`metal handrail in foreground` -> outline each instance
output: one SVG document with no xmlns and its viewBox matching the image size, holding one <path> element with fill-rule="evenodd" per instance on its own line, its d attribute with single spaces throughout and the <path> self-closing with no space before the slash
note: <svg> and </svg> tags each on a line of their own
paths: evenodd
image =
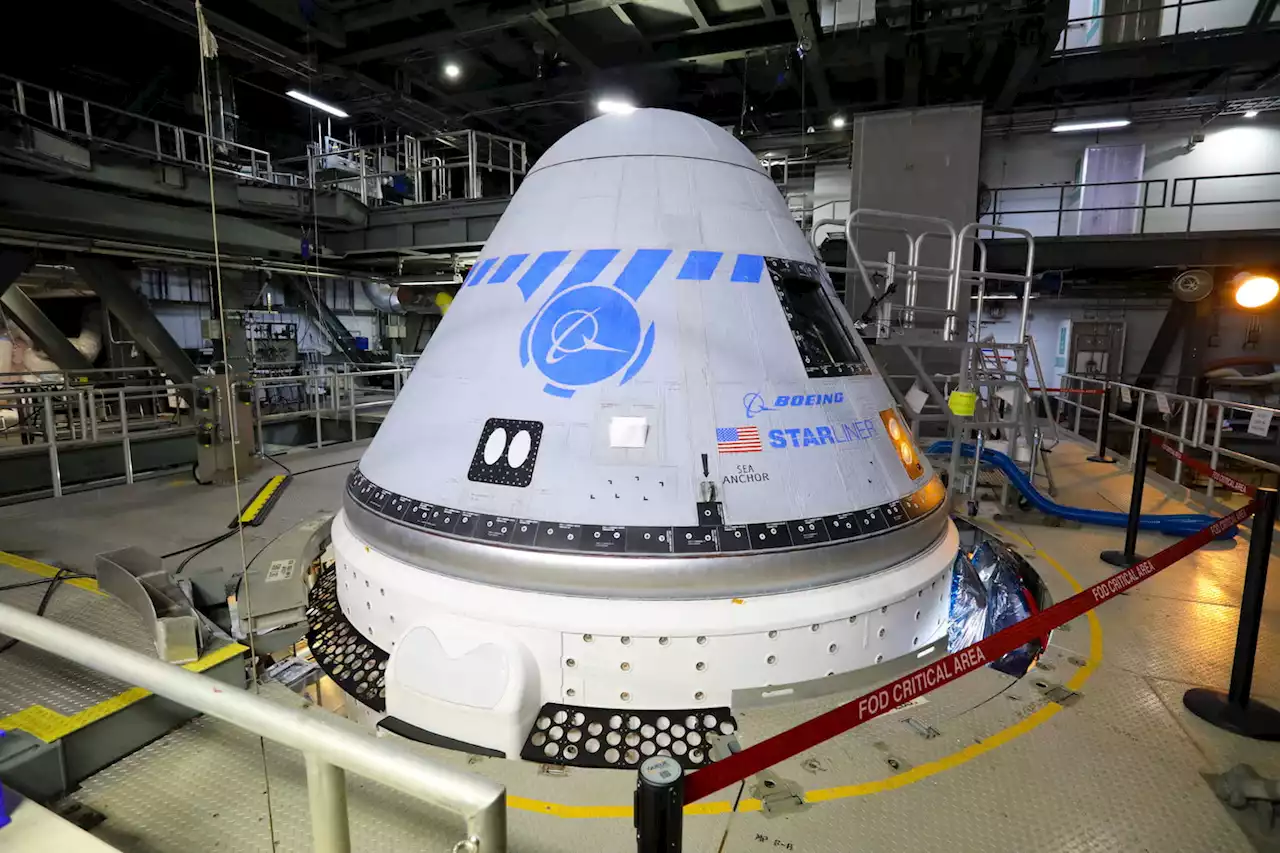
<svg viewBox="0 0 1280 853">
<path fill-rule="evenodd" d="M 157 660 L 45 618 L 0 603 L 0 633 L 237 726 L 272 741 L 301 751 L 305 756 L 314 848 L 319 853 L 349 853 L 350 847 L 344 769 L 386 785 L 464 819 L 467 836 L 453 849 L 470 853 L 506 853 L 506 787 L 495 781 L 454 769 L 380 739 L 355 732 L 325 717 L 329 712 L 315 707 L 305 710 L 280 706 L 245 691 L 230 689 L 224 683 Z"/>
</svg>

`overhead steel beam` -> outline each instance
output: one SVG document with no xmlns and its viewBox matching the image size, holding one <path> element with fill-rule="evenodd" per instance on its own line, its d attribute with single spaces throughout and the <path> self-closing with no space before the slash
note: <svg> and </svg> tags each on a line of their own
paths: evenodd
<svg viewBox="0 0 1280 853">
<path fill-rule="evenodd" d="M 685 5 L 699 30 L 706 29 L 709 25 L 705 14 L 700 7 L 697 0 L 684 0 Z"/>
<path fill-rule="evenodd" d="M 621 3 L 611 7 L 612 11 L 619 21 L 638 32 L 639 30 L 634 21 L 623 7 Z"/>
<path fill-rule="evenodd" d="M 339 49 L 345 49 L 346 45 L 345 33 L 337 16 L 315 2 L 301 3 L 296 0 L 252 0 L 254 5 L 276 18 L 309 34 L 319 41 Z"/>
<path fill-rule="evenodd" d="M 16 250 L 5 250 L 0 252 L 0 297 L 24 273 L 29 269 L 33 259 L 30 253 Z"/>
<path fill-rule="evenodd" d="M 810 73 L 806 75 L 806 82 L 812 88 L 820 109 L 827 111 L 832 109 L 833 102 L 821 54 L 817 29 L 814 22 L 818 19 L 815 7 L 809 0 L 787 0 L 789 16 L 797 38 L 805 47 L 805 61 L 810 65 Z"/>
<path fill-rule="evenodd" d="M 541 16 L 550 21 L 582 13 L 613 7 L 624 0 L 578 0 L 544 9 L 542 3 L 531 1 L 495 15 L 488 11 L 470 11 L 464 16 L 461 9 L 456 16 L 460 24 L 455 28 L 436 31 L 341 55 L 332 60 L 339 65 L 350 65 L 445 47 L 461 39 L 508 29 Z"/>
<path fill-rule="evenodd" d="M 340 19 L 343 27 L 348 33 L 368 29 L 435 11 L 441 10 L 443 6 L 453 5 L 451 0 L 444 2 L 440 0 L 385 0 L 377 4 L 343 14 Z"/>
<path fill-rule="evenodd" d="M 1252 28 L 1258 28 L 1263 27 L 1272 22 L 1280 5 L 1280 0 L 1258 0 L 1247 25 Z"/>
<path fill-rule="evenodd" d="M 160 322 L 142 296 L 133 288 L 131 280 L 124 270 L 104 258 L 78 257 L 73 260 L 73 265 L 82 278 L 96 291 L 105 306 L 125 327 L 131 338 L 175 383 L 184 384 L 191 382 L 198 373 L 195 365 Z"/>
<path fill-rule="evenodd" d="M 796 37 L 789 22 L 779 19 L 773 21 L 755 21 L 750 24 L 711 28 L 705 31 L 646 44 L 637 41 L 611 45 L 607 57 L 602 57 L 599 64 L 602 70 L 625 68 L 630 73 L 647 69 L 674 66 L 695 60 L 740 58 L 752 52 L 793 45 Z M 470 115 L 481 115 L 494 110 L 486 108 L 496 101 L 511 101 L 509 105 L 495 107 L 498 112 L 511 109 L 530 99 L 551 94 L 575 93 L 586 88 L 589 81 L 585 75 L 573 75 L 550 80 L 534 80 L 458 93 L 459 98 L 478 104 Z"/>
<path fill-rule="evenodd" d="M 533 14 L 531 19 L 533 23 L 548 35 L 559 52 L 570 59 L 580 68 L 589 73 L 594 73 L 599 70 L 596 62 L 573 43 L 554 25 L 542 9 Z"/>
<path fill-rule="evenodd" d="M 1036 65 L 1039 54 L 1039 46 L 1035 44 L 1020 44 L 1016 50 L 1013 61 L 1008 74 L 998 94 L 993 103 L 993 109 L 997 111 L 1004 111 L 1011 107 L 1021 88 Z"/>
<path fill-rule="evenodd" d="M 53 324 L 30 297 L 18 287 L 9 287 L 0 298 L 0 303 L 16 323 L 30 338 L 34 345 L 40 349 L 63 371 L 82 371 L 90 369 L 92 365 L 70 342 L 64 333 Z"/>
<path fill-rule="evenodd" d="M 129 197 L 117 192 L 104 192 L 7 174 L 0 184 L 0 227 L 47 231 L 64 235 L 206 250 L 212 247 L 211 219 L 208 209 Z M 300 253 L 300 242 L 296 227 L 274 226 L 260 220 L 224 214 L 217 217 L 222 251 L 262 257 L 297 259 Z"/>
<path fill-rule="evenodd" d="M 1251 31 L 1228 31 L 1213 35 L 1200 33 L 1149 40 L 1128 45 L 1116 45 L 1098 53 L 1060 56 L 1047 60 L 1030 82 L 1036 89 L 1055 88 L 1065 85 L 1080 85 L 1107 81 L 1150 78 L 1179 73 L 1189 74 L 1233 66 L 1274 61 L 1280 42 L 1280 29 Z"/>
</svg>

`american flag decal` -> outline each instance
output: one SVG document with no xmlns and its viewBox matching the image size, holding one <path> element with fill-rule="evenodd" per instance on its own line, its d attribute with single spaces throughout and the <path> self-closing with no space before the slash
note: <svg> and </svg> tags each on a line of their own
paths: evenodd
<svg viewBox="0 0 1280 853">
<path fill-rule="evenodd" d="M 762 448 L 758 427 L 737 427 L 735 428 L 717 428 L 716 433 L 718 452 L 723 453 L 761 452 Z"/>
</svg>

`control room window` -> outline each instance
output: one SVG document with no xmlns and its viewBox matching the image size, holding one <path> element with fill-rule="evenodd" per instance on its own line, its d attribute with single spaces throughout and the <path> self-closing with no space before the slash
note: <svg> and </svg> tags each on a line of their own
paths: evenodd
<svg viewBox="0 0 1280 853">
<path fill-rule="evenodd" d="M 775 277 L 775 287 L 787 317 L 808 376 L 815 377 L 852 375 L 866 372 L 865 365 L 828 296 L 818 281 L 801 276 L 783 275 Z"/>
</svg>

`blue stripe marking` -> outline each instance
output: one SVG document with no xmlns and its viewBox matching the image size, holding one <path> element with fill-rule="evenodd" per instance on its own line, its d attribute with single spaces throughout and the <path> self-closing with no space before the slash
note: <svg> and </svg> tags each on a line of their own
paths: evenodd
<svg viewBox="0 0 1280 853">
<path fill-rule="evenodd" d="M 636 251 L 623 270 L 615 283 L 615 287 L 633 299 L 638 300 L 672 253 L 670 249 L 641 249 Z"/>
<path fill-rule="evenodd" d="M 528 254 L 517 254 L 508 257 L 500 264 L 489 280 L 489 284 L 494 284 L 505 283 L 521 264 L 528 256 Z"/>
<path fill-rule="evenodd" d="M 558 397 L 569 398 L 575 394 L 575 389 L 569 389 L 548 383 L 544 387 L 544 392 Z"/>
<path fill-rule="evenodd" d="M 686 261 L 677 276 L 677 280 L 686 280 L 705 281 L 711 279 L 723 254 L 719 252 L 691 251 Z"/>
<path fill-rule="evenodd" d="M 498 259 L 495 257 L 483 260 L 473 266 L 464 282 L 465 286 L 473 286 L 479 284 Z"/>
<path fill-rule="evenodd" d="M 593 281 L 618 253 L 618 249 L 593 249 L 585 251 L 559 285 L 555 289 L 554 293 L 558 293 L 572 286 Z"/>
<path fill-rule="evenodd" d="M 763 256 L 742 254 L 737 256 L 734 268 L 731 275 L 731 282 L 758 283 L 761 279 L 764 267 L 764 261 Z"/>
<path fill-rule="evenodd" d="M 542 253 L 519 280 L 517 285 L 521 291 L 526 302 L 544 282 L 551 273 L 559 266 L 568 255 L 569 251 L 551 251 Z"/>
<path fill-rule="evenodd" d="M 655 324 L 651 323 L 647 331 L 638 354 L 634 361 L 625 372 L 619 384 L 625 384 L 638 373 L 647 361 L 653 349 L 655 334 Z"/>
</svg>

